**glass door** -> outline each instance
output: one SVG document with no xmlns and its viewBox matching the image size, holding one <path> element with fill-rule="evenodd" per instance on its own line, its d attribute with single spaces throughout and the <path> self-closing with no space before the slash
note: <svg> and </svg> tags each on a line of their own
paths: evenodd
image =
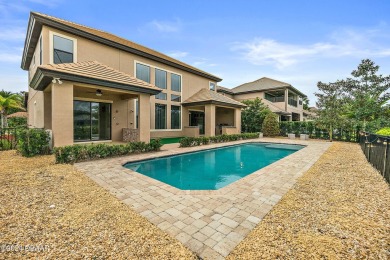
<svg viewBox="0 0 390 260">
<path fill-rule="evenodd" d="M 199 112 L 191 111 L 190 114 L 190 126 L 198 126 L 199 128 L 199 133 L 200 135 L 204 135 L 205 133 L 205 116 L 204 112 Z"/>
<path fill-rule="evenodd" d="M 111 104 L 107 103 L 103 103 L 83 101 L 74 101 L 74 141 L 77 142 L 86 141 L 109 140 L 111 139 Z"/>
</svg>

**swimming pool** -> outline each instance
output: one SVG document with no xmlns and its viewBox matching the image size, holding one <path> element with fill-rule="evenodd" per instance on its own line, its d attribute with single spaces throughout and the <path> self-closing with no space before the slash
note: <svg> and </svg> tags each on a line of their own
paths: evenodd
<svg viewBox="0 0 390 260">
<path fill-rule="evenodd" d="M 297 145 L 271 144 L 262 143 L 247 143 L 230 146 L 171 156 L 128 163 L 123 166 L 127 168 L 160 181 L 182 190 L 217 190 L 246 176 L 295 152 L 303 148 L 305 146 Z"/>
</svg>

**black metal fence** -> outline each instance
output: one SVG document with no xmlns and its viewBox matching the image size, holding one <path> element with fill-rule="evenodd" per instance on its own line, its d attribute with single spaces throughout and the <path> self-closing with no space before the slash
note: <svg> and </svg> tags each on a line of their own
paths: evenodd
<svg viewBox="0 0 390 260">
<path fill-rule="evenodd" d="M 390 183 L 390 146 L 389 141 L 390 143 L 390 137 L 382 136 L 365 132 L 361 132 L 359 140 L 360 145 L 368 161 L 378 170 L 388 183 Z"/>
<path fill-rule="evenodd" d="M 0 151 L 5 150 L 9 150 L 16 149 L 18 135 L 17 134 L 17 128 L 0 128 Z"/>
</svg>

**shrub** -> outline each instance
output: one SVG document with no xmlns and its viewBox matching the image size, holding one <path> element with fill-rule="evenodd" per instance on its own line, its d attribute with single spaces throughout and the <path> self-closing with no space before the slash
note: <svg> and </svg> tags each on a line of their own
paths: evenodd
<svg viewBox="0 0 390 260">
<path fill-rule="evenodd" d="M 162 145 L 160 139 L 155 139 L 150 141 L 150 143 L 140 142 L 132 142 L 125 144 L 116 145 L 104 144 L 98 144 L 74 145 L 59 147 L 54 148 L 54 151 L 56 159 L 56 163 L 74 163 L 84 161 L 113 157 L 145 152 L 156 151 L 160 150 Z"/>
<path fill-rule="evenodd" d="M 266 136 L 276 136 L 280 135 L 280 132 L 279 123 L 277 119 L 277 116 L 273 113 L 269 113 L 264 120 L 262 131 L 265 137 Z"/>
<path fill-rule="evenodd" d="M 23 156 L 27 157 L 31 157 L 37 155 L 49 154 L 50 150 L 49 146 L 50 138 L 49 133 L 43 129 L 37 129 L 32 128 L 28 129 L 20 129 L 18 132 L 18 142 L 17 149 Z"/>
<path fill-rule="evenodd" d="M 383 128 L 376 132 L 376 134 L 384 136 L 390 136 L 390 127 L 386 127 L 384 128 Z"/>
<path fill-rule="evenodd" d="M 233 141 L 241 140 L 258 138 L 259 134 L 260 133 L 242 133 L 244 134 L 221 135 L 209 137 L 185 137 L 180 140 L 180 147 L 187 147 L 205 145 L 212 143 L 217 143 Z"/>
</svg>

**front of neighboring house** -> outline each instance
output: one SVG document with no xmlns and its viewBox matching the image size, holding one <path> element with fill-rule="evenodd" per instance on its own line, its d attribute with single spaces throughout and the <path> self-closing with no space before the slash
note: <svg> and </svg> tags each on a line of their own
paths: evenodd
<svg viewBox="0 0 390 260">
<path fill-rule="evenodd" d="M 249 100 L 260 98 L 265 105 L 269 106 L 270 110 L 278 115 L 280 121 L 303 121 L 307 118 L 303 108 L 303 98 L 307 96 L 301 92 L 290 84 L 265 77 L 255 80 L 255 81 L 243 84 L 231 89 L 218 86 L 218 92 L 226 96 L 234 99 L 238 101 Z"/>
<path fill-rule="evenodd" d="M 39 13 L 31 13 L 24 48 L 21 67 L 29 72 L 28 124 L 32 127 L 50 129 L 53 135 L 54 146 L 70 145 L 81 142 L 114 141 L 140 141 L 149 142 L 150 138 L 211 135 L 224 133 L 239 133 L 241 128 L 241 109 L 246 106 L 235 100 L 217 93 L 217 84 L 222 79 L 153 50 L 122 38 L 105 32 Z"/>
</svg>

